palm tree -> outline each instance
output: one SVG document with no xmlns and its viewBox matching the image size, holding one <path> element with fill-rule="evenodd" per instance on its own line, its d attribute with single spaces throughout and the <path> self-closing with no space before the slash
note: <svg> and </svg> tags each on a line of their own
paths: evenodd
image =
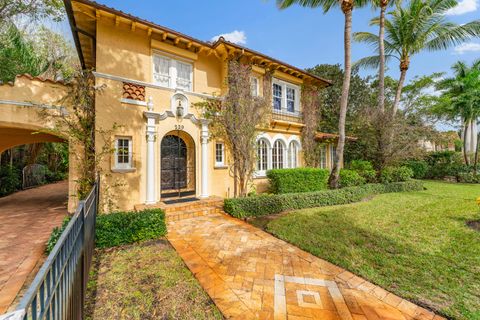
<svg viewBox="0 0 480 320">
<path fill-rule="evenodd" d="M 472 123 L 475 122 L 480 115 L 480 58 L 470 66 L 460 60 L 451 67 L 454 73 L 453 77 L 440 80 L 436 85 L 437 89 L 442 91 L 440 98 L 440 103 L 433 108 L 432 112 L 437 115 L 442 116 L 451 120 L 461 118 L 463 127 L 463 141 L 464 145 L 463 152 L 466 165 L 470 163 L 467 148 L 467 132 Z M 478 142 L 475 148 L 475 171 L 478 157 Z"/>
<path fill-rule="evenodd" d="M 385 43 L 385 59 L 395 58 L 399 60 L 400 76 L 397 87 L 391 115 L 395 116 L 399 106 L 403 86 L 412 56 L 426 50 L 433 51 L 444 50 L 453 45 L 459 44 L 469 39 L 480 35 L 480 20 L 476 20 L 463 25 L 448 22 L 445 17 L 445 12 L 457 5 L 457 0 L 411 0 L 404 9 L 397 3 L 396 10 L 391 13 L 391 18 L 385 21 L 386 38 Z M 354 40 L 367 43 L 375 47 L 375 51 L 379 51 L 378 47 L 380 42 L 379 36 L 368 32 L 359 32 L 354 34 Z M 370 56 L 357 61 L 358 65 L 369 67 L 378 67 L 382 59 L 377 56 Z M 376 18 L 371 23 L 375 25 L 380 24 L 380 19 Z"/>
<path fill-rule="evenodd" d="M 379 26 L 378 47 L 379 45 L 379 72 L 378 76 L 379 88 L 379 108 L 383 114 L 385 110 L 385 45 L 384 41 L 385 23 L 385 16 L 386 10 L 389 4 L 389 0 L 375 0 L 374 5 L 380 7 Z"/>
<path fill-rule="evenodd" d="M 282 10 L 294 4 L 298 4 L 304 7 L 316 8 L 321 7 L 326 14 L 332 7 L 340 6 L 340 7 L 344 15 L 344 69 L 345 69 L 342 87 L 342 93 L 340 101 L 340 108 L 339 123 L 338 127 L 339 135 L 336 151 L 336 158 L 329 179 L 329 184 L 331 188 L 339 188 L 339 178 L 340 166 L 343 161 L 345 141 L 345 123 L 348 101 L 348 97 L 350 85 L 351 71 L 351 38 L 352 16 L 353 9 L 364 5 L 369 1 L 363 0 L 277 0 L 277 4 Z"/>
</svg>

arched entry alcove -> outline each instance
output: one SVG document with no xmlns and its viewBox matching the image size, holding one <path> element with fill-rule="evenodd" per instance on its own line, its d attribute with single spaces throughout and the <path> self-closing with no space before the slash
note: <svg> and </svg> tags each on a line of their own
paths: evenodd
<svg viewBox="0 0 480 320">
<path fill-rule="evenodd" d="M 175 130 L 167 133 L 161 140 L 160 155 L 160 167 L 161 183 L 160 187 L 162 199 L 177 198 L 195 195 L 195 144 L 193 139 L 187 132 L 180 130 Z"/>
</svg>

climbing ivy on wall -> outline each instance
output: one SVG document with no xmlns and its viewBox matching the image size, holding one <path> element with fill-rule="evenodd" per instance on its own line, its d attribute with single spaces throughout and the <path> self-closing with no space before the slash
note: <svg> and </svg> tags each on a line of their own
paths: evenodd
<svg viewBox="0 0 480 320">
<path fill-rule="evenodd" d="M 305 166 L 314 167 L 318 166 L 319 157 L 318 156 L 318 145 L 315 139 L 315 134 L 316 136 L 319 120 L 321 100 L 318 87 L 311 84 L 302 84 L 301 99 L 303 114 L 303 118 L 305 127 L 302 130 L 302 148 L 304 155 Z"/>
<path fill-rule="evenodd" d="M 241 56 L 228 61 L 228 74 L 226 79 L 228 90 L 225 95 L 217 99 L 208 99 L 195 105 L 202 110 L 203 117 L 211 121 L 211 138 L 221 138 L 226 140 L 226 145 L 231 156 L 230 174 L 234 179 L 234 196 L 246 196 L 256 163 L 256 137 L 259 128 L 266 124 L 267 115 L 270 111 L 271 99 L 271 73 L 267 72 L 264 77 L 263 96 L 253 96 L 251 89 L 252 65 L 241 61 Z"/>
</svg>

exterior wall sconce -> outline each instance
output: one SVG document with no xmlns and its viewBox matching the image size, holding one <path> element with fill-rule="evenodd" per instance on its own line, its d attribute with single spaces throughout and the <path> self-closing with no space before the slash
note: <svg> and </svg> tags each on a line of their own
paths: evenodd
<svg viewBox="0 0 480 320">
<path fill-rule="evenodd" d="M 182 100 L 181 99 L 177 99 L 178 103 L 176 110 L 176 114 L 178 118 L 184 117 L 183 116 L 184 112 L 184 108 L 182 104 Z"/>
</svg>

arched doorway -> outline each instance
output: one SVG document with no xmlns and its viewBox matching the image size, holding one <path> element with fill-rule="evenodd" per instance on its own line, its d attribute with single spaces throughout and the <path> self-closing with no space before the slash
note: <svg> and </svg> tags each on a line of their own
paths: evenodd
<svg viewBox="0 0 480 320">
<path fill-rule="evenodd" d="M 163 138 L 161 142 L 161 199 L 178 198 L 195 195 L 195 151 L 193 139 L 186 132 L 177 130 L 167 133 Z"/>
</svg>

